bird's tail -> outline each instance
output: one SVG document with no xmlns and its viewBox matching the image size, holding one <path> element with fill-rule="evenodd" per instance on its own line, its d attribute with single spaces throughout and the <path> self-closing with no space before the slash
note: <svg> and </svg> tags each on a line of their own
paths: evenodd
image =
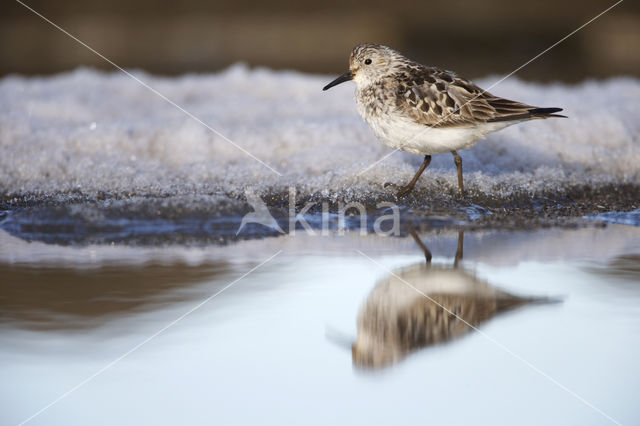
<svg viewBox="0 0 640 426">
<path fill-rule="evenodd" d="M 528 110 L 529 114 L 535 117 L 545 118 L 549 117 L 553 117 L 568 118 L 566 115 L 554 114 L 561 111 L 564 109 L 555 107 L 551 107 L 549 108 L 533 108 Z"/>
<path fill-rule="evenodd" d="M 532 304 L 559 304 L 564 302 L 563 297 L 522 297 L 504 293 L 503 292 L 502 297 L 497 298 L 496 305 L 498 312 L 507 311 L 527 305 Z"/>
</svg>

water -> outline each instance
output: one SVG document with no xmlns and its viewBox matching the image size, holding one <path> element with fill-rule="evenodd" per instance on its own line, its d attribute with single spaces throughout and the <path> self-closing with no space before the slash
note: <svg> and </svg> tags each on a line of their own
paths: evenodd
<svg viewBox="0 0 640 426">
<path fill-rule="evenodd" d="M 640 228 L 612 225 L 606 228 L 552 229 L 535 231 L 463 233 L 462 258 L 453 266 L 460 236 L 457 230 L 421 233 L 419 239 L 432 254 L 431 267 L 414 239 L 353 235 L 312 238 L 304 234 L 240 242 L 225 247 L 181 248 L 144 247 L 115 250 L 109 246 L 65 247 L 26 242 L 3 233 L 3 248 L 10 247 L 15 261 L 7 263 L 8 251 L 2 251 L 3 307 L 0 359 L 0 391 L 4 424 L 17 424 L 128 351 L 134 351 L 31 420 L 29 424 L 290 424 L 388 424 L 392 423 L 479 424 L 609 424 L 607 417 L 559 387 L 558 382 L 622 424 L 636 424 L 639 414 L 633 400 L 640 388 L 637 339 L 640 326 Z M 376 303 L 376 292 L 396 276 L 417 284 L 435 271 L 453 274 L 452 278 L 436 279 L 439 286 L 463 282 L 457 294 L 480 306 L 484 295 L 469 296 L 478 285 L 519 297 L 548 299 L 492 315 L 473 329 L 438 343 L 418 342 L 408 353 L 383 366 L 363 365 L 355 361 L 350 347 L 363 332 L 357 323 L 366 303 Z M 390 300 L 408 300 L 414 308 L 413 318 L 429 310 L 422 295 L 398 286 L 385 296 Z M 279 255 L 209 300 L 248 271 L 281 250 Z M 394 327 L 398 312 L 376 318 Z M 178 321 L 149 341 L 145 340 L 181 317 Z"/>
</svg>

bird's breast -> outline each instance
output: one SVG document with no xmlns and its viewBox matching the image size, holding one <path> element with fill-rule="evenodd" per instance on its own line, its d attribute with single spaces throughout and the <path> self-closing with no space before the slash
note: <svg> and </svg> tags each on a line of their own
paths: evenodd
<svg viewBox="0 0 640 426">
<path fill-rule="evenodd" d="M 356 103 L 360 114 L 367 122 L 371 118 L 379 117 L 390 114 L 393 108 L 395 108 L 395 98 L 391 92 L 385 85 L 376 84 L 367 86 L 364 88 L 356 90 L 355 97 Z"/>
</svg>

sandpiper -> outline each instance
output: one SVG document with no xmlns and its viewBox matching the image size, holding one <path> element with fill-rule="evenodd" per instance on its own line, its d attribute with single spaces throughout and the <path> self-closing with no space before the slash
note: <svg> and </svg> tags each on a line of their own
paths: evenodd
<svg viewBox="0 0 640 426">
<path fill-rule="evenodd" d="M 392 148 L 424 156 L 424 161 L 411 181 L 405 187 L 389 183 L 384 185 L 398 188 L 398 197 L 408 194 L 431 161 L 431 155 L 452 152 L 457 169 L 459 192 L 463 195 L 462 160 L 457 151 L 471 147 L 488 134 L 520 122 L 534 119 L 565 116 L 555 114 L 563 108 L 541 108 L 494 96 L 471 82 L 458 76 L 453 72 L 422 65 L 407 58 L 392 48 L 378 44 L 369 43 L 356 46 L 350 54 L 349 70 L 325 86 L 323 91 L 346 81 L 353 80 L 356 84 L 355 98 L 359 112 L 379 139 Z"/>
</svg>

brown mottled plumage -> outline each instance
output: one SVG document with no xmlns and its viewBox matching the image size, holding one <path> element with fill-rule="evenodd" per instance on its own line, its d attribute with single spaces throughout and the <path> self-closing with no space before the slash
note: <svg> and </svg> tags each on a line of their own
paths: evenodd
<svg viewBox="0 0 640 426">
<path fill-rule="evenodd" d="M 556 114 L 539 112 L 546 110 L 518 102 L 498 97 L 484 91 L 476 85 L 457 76 L 453 72 L 441 70 L 437 68 L 421 66 L 417 68 L 408 67 L 393 76 L 400 82 L 396 90 L 396 106 L 417 122 L 430 126 L 443 128 L 506 121 L 516 121 L 529 119 L 553 117 L 562 117 Z"/>
<path fill-rule="evenodd" d="M 562 110 L 558 108 L 540 108 L 495 96 L 485 91 L 473 83 L 458 76 L 454 72 L 426 66 L 410 60 L 388 47 L 375 44 L 364 44 L 356 47 L 352 53 L 350 62 L 362 60 L 380 50 L 388 50 L 393 52 L 396 63 L 383 79 L 369 85 L 363 92 L 364 96 L 370 95 L 377 98 L 386 98 L 379 93 L 391 93 L 398 111 L 406 114 L 417 122 L 428 126 L 443 127 L 469 126 L 485 123 L 553 117 L 564 117 L 553 113 Z M 377 107 L 382 111 L 388 109 Z"/>
</svg>

